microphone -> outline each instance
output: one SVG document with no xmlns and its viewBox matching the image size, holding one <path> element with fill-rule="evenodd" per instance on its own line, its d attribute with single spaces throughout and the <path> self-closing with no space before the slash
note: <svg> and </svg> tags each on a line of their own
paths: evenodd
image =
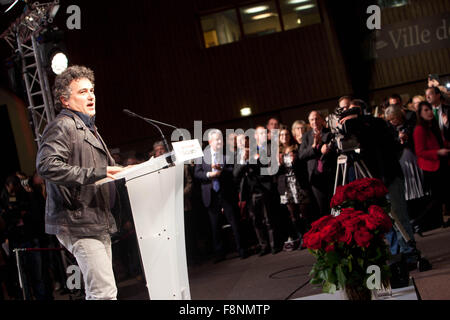
<svg viewBox="0 0 450 320">
<path fill-rule="evenodd" d="M 143 117 L 134 113 L 127 109 L 123 109 L 123 112 L 130 116 L 135 117 L 137 117 L 142 119 L 145 121 L 150 122 L 153 124 L 157 124 L 161 125 L 175 129 L 179 133 L 182 140 L 184 139 L 182 132 L 176 127 L 172 125 L 162 122 L 153 119 L 145 118 Z"/>
<path fill-rule="evenodd" d="M 164 145 L 168 153 L 170 151 L 168 143 L 166 138 L 163 132 L 160 127 L 159 127 L 156 123 L 164 124 L 155 120 L 149 119 L 141 116 L 127 109 L 123 109 L 123 112 L 129 116 L 138 118 L 152 125 L 157 128 L 160 133 L 163 140 Z M 172 163 L 172 159 L 170 156 L 170 160 L 167 161 L 170 163 Z"/>
</svg>

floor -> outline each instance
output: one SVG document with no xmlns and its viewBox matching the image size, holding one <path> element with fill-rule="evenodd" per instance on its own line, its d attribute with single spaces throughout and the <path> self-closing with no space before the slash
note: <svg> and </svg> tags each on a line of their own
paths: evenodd
<svg viewBox="0 0 450 320">
<path fill-rule="evenodd" d="M 309 273 L 314 262 L 314 258 L 305 250 L 288 252 L 280 252 L 274 255 L 270 254 L 262 257 L 254 255 L 244 260 L 239 259 L 236 254 L 229 254 L 226 260 L 217 264 L 208 261 L 188 268 L 191 296 L 192 300 L 290 300 L 322 293 L 320 288 L 309 284 Z M 414 278 L 421 300 L 433 300 L 450 299 L 450 245 L 450 228 L 441 228 L 424 233 L 422 237 L 416 236 L 417 245 L 423 256 L 429 260 L 433 266 L 432 270 L 425 272 L 411 271 L 410 276 Z M 143 279 L 130 279 L 118 284 L 119 292 L 119 299 L 130 300 L 145 300 L 149 298 Z"/>
</svg>

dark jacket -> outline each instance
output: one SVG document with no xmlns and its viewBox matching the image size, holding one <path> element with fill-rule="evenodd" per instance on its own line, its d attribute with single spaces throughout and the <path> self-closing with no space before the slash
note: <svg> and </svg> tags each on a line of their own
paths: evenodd
<svg viewBox="0 0 450 320">
<path fill-rule="evenodd" d="M 233 176 L 237 185 L 239 185 L 239 193 L 242 201 L 246 201 L 250 199 L 252 194 L 264 194 L 267 196 L 277 195 L 276 181 L 277 177 L 276 174 L 270 175 L 262 175 L 260 170 L 270 168 L 272 165 L 271 160 L 268 163 L 263 165 L 259 159 L 253 164 L 236 164 L 233 169 Z M 270 143 L 267 144 L 267 157 L 271 159 L 271 147 Z"/>
<path fill-rule="evenodd" d="M 90 131 L 79 117 L 67 109 L 63 109 L 53 122 L 49 123 L 44 132 L 37 156 L 36 164 L 38 173 L 46 180 L 47 189 L 46 216 L 45 215 L 46 232 L 50 234 L 65 234 L 77 236 L 89 236 L 115 233 L 117 230 L 114 218 L 111 213 L 110 204 L 110 194 L 109 183 L 98 186 L 93 183 L 106 177 L 107 166 L 113 166 L 115 163 L 102 139 L 97 132 L 97 137 Z"/>
<path fill-rule="evenodd" d="M 336 153 L 332 149 L 327 155 L 322 156 L 321 149 L 324 144 L 329 144 L 333 137 L 329 129 L 325 128 L 322 128 L 322 140 L 320 144 L 317 148 L 313 149 L 312 146 L 314 142 L 313 130 L 309 130 L 304 136 L 299 152 L 299 159 L 305 161 L 307 167 L 308 177 L 311 184 L 315 185 L 317 181 L 323 182 L 327 180 L 334 175 L 336 169 L 337 163 L 337 157 Z M 319 173 L 317 170 L 318 160 L 321 160 L 323 163 L 323 172 Z"/>
<path fill-rule="evenodd" d="M 208 150 L 204 153 L 204 157 L 202 163 L 195 166 L 194 177 L 201 182 L 201 188 L 203 203 L 207 209 L 211 204 L 212 184 L 212 180 L 207 177 L 207 173 L 212 171 L 211 160 L 211 153 L 209 147 Z M 233 168 L 232 165 L 226 163 L 226 157 L 222 156 L 223 169 L 221 174 L 219 178 L 220 187 L 219 192 L 221 195 L 223 200 L 227 201 L 231 204 L 237 204 L 237 194 L 233 184 L 233 179 L 232 172 Z"/>
<path fill-rule="evenodd" d="M 448 126 L 443 128 L 443 136 L 444 140 L 449 141 L 450 141 L 450 125 Z M 442 107 L 442 113 L 445 114 L 446 114 L 450 122 L 450 106 L 448 105 L 443 104 Z"/>
<path fill-rule="evenodd" d="M 360 116 L 357 118 L 346 121 L 346 127 L 348 131 L 355 135 L 360 143 L 360 159 L 363 160 L 373 177 L 382 180 L 387 187 L 396 177 L 403 178 L 403 175 L 398 158 L 398 150 L 393 133 L 388 127 L 387 123 L 383 119 L 370 116 Z"/>
</svg>

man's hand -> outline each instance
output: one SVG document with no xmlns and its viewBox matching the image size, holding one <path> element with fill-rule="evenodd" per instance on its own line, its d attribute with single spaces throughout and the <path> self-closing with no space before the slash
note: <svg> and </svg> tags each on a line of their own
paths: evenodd
<svg viewBox="0 0 450 320">
<path fill-rule="evenodd" d="M 213 172 L 210 172 L 209 174 L 209 178 L 211 179 L 215 179 L 220 177 L 222 171 L 217 171 Z"/>
<path fill-rule="evenodd" d="M 407 134 L 403 132 L 399 132 L 399 137 L 401 144 L 403 144 L 408 140 L 408 136 Z"/>
<path fill-rule="evenodd" d="M 444 157 L 449 155 L 450 151 L 450 149 L 441 149 L 437 151 L 438 155 Z"/>
<path fill-rule="evenodd" d="M 354 114 L 355 115 L 351 115 L 347 116 L 340 120 L 339 121 L 340 124 L 344 124 L 347 120 L 354 119 L 358 117 L 358 115 Z"/>
<path fill-rule="evenodd" d="M 442 113 L 442 116 L 443 124 L 447 127 L 449 123 L 447 113 L 446 115 L 443 111 Z"/>
<path fill-rule="evenodd" d="M 324 155 L 330 152 L 330 149 L 327 144 L 324 144 L 321 149 L 321 153 Z"/>
<path fill-rule="evenodd" d="M 321 135 L 321 131 L 314 131 L 314 137 L 313 148 L 314 148 L 321 143 L 321 139 L 322 139 Z"/>
<path fill-rule="evenodd" d="M 112 167 L 108 166 L 107 169 L 107 177 L 108 177 L 114 180 L 116 179 L 115 174 L 119 173 L 125 169 L 126 168 L 118 167 Z"/>
</svg>

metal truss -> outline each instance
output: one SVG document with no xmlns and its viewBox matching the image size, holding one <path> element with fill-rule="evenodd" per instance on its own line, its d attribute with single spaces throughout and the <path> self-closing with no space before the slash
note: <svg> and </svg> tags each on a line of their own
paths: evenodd
<svg viewBox="0 0 450 320">
<path fill-rule="evenodd" d="M 30 120 L 35 136 L 35 139 L 39 147 L 43 132 L 47 124 L 55 117 L 53 101 L 46 71 L 43 65 L 43 50 L 37 39 L 45 27 L 53 22 L 52 13 L 59 5 L 59 0 L 48 3 L 41 4 L 36 2 L 0 36 L 11 46 L 15 53 L 19 54 L 22 64 L 22 73 L 25 84 L 29 106 Z"/>
</svg>

